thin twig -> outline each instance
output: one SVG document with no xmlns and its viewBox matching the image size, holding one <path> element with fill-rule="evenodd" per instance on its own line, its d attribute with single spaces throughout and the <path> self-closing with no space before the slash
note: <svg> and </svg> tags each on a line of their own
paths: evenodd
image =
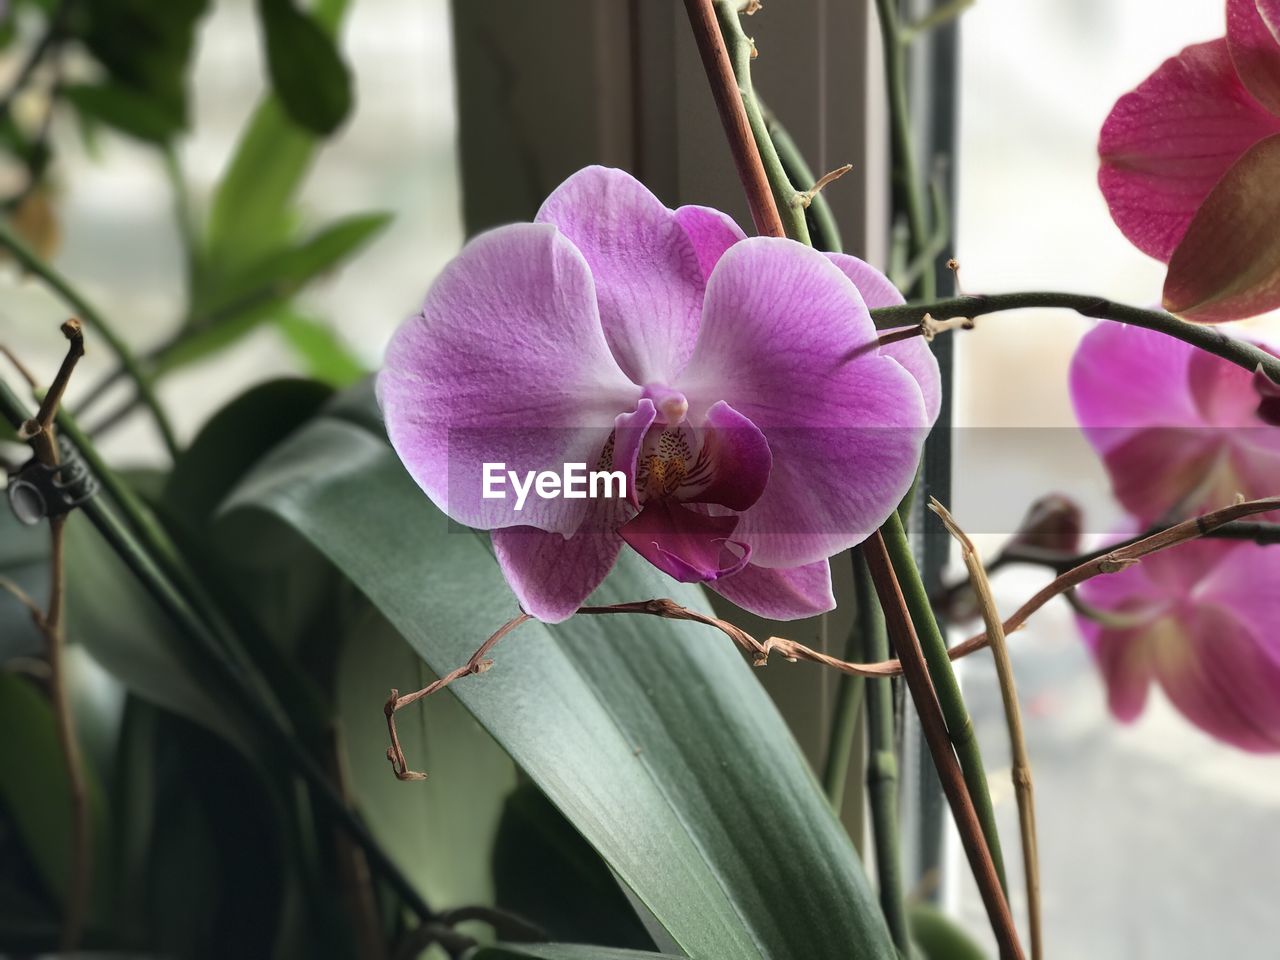
<svg viewBox="0 0 1280 960">
<path fill-rule="evenodd" d="M 907 305 L 883 307 L 870 311 L 878 326 L 893 327 L 919 323 L 926 314 L 938 320 L 960 317 L 974 318 L 992 313 L 1031 308 L 1052 308 L 1070 310 L 1087 317 L 1117 321 L 1168 335 L 1242 367 L 1252 374 L 1261 366 L 1271 379 L 1280 382 L 1280 358 L 1252 344 L 1230 336 L 1217 326 L 1191 323 L 1164 311 L 1139 308 L 1091 295 L 1054 292 L 1019 292 L 1004 294 L 962 296 Z"/>
<path fill-rule="evenodd" d="M 42 635 L 46 634 L 45 614 L 44 610 L 36 600 L 16 583 L 8 577 L 0 576 L 0 591 L 7 593 L 25 608 L 26 608 L 37 628 L 41 631 Z"/>
<path fill-rule="evenodd" d="M 863 552 L 884 613 L 889 632 L 901 659 L 904 678 L 914 704 L 941 783 L 951 809 L 972 873 L 977 884 L 1003 960 L 1020 960 L 1023 956 L 1007 900 L 963 772 L 952 748 L 952 741 L 907 604 L 897 579 L 884 538 L 877 531 L 864 545 Z"/>
<path fill-rule="evenodd" d="M 79 947 L 87 912 L 92 856 L 87 792 L 79 742 L 77 738 L 67 691 L 63 657 L 65 646 L 63 620 L 65 609 L 65 514 L 50 517 L 50 594 L 46 612 L 32 618 L 44 636 L 50 673 L 48 684 L 60 751 L 68 780 L 71 814 L 70 882 L 60 944 L 63 952 L 73 952 Z M 29 443 L 37 460 L 47 468 L 56 469 L 60 461 L 53 425 L 59 403 L 77 363 L 84 353 L 83 334 L 79 322 L 73 319 L 63 324 L 61 329 L 68 342 L 67 353 L 37 413 L 21 425 L 18 435 Z"/>
<path fill-rule="evenodd" d="M 1027 896 L 1031 955 L 1033 960 L 1043 960 L 1043 946 L 1038 851 L 1032 774 L 1019 705 L 1016 683 L 1003 628 L 980 555 L 973 543 L 937 498 L 931 498 L 929 505 L 961 547 L 962 556 L 978 599 L 996 667 L 1011 745 L 1012 777 L 1018 809 Z"/>
<path fill-rule="evenodd" d="M 807 209 L 824 188 L 842 177 L 853 169 L 853 164 L 846 163 L 842 166 L 828 172 L 818 179 L 810 189 L 798 192 L 794 201 Z"/>
</svg>

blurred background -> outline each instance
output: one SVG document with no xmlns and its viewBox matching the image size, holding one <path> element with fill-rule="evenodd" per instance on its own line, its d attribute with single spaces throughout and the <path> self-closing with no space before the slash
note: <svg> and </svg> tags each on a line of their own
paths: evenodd
<svg viewBox="0 0 1280 960">
<path fill-rule="evenodd" d="M 1169 709 L 1158 692 L 1138 724 L 1121 727 L 1107 715 L 1100 685 L 1064 605 L 1045 609 L 1012 643 L 1035 773 L 1047 937 L 1054 956 L 1126 959 L 1253 955 L 1280 934 L 1273 901 L 1280 877 L 1280 761 L 1248 756 L 1206 738 Z M 1091 292 L 1139 305 L 1157 301 L 1164 269 L 1138 252 L 1114 229 L 1095 184 L 1097 132 L 1113 101 L 1184 45 L 1223 34 L 1223 5 L 1199 0 L 1041 0 L 980 0 L 963 16 L 958 74 L 957 241 L 961 285 L 967 293 L 1043 289 Z M 159 384 L 180 438 L 189 439 L 208 415 L 250 383 L 288 372 L 318 372 L 341 384 L 376 366 L 388 337 L 464 239 L 451 10 L 446 0 L 358 0 L 345 19 L 341 43 L 354 76 L 357 104 L 344 126 L 317 151 L 290 213 L 304 234 L 343 217 L 383 210 L 394 216 L 335 269 L 309 279 L 284 309 L 229 345 L 185 361 Z M 1069 313 L 990 316 L 956 342 L 953 513 L 991 556 L 1030 503 L 1047 491 L 1069 492 L 1085 509 L 1087 530 L 1102 534 L 1121 520 L 1099 464 L 1076 431 L 1065 384 L 1072 350 L 1089 323 Z M 185 267 L 166 162 L 158 151 L 106 127 L 87 137 L 71 114 L 58 114 L 48 135 L 59 147 L 43 212 L 51 260 L 144 353 L 169 342 L 187 311 Z M 192 210 L 208 211 L 263 91 L 265 75 L 252 2 L 219 0 L 197 30 L 188 134 L 177 141 L 175 159 Z M 66 308 L 7 264 L 0 268 L 0 337 L 42 378 L 54 370 L 64 348 L 56 328 Z M 978 657 L 963 670 L 1006 837 L 1017 833 L 1003 716 L 990 663 Z M 104 434 L 102 449 L 113 458 L 145 465 L 164 455 L 150 422 L 135 412 Z M 980 938 L 988 936 L 981 904 L 958 855 L 952 855 L 942 897 Z M 788 3 L 776 0 L 754 21 L 766 98 L 787 79 L 766 74 L 769 43 L 787 29 Z M 1040 572 L 1014 569 L 994 580 L 1001 609 L 1012 609 L 1045 581 Z M 0 56 L 0 90 L 9 88 L 35 38 L 19 17 L 14 40 Z M 107 351 L 92 348 L 71 393 L 73 403 L 115 367 Z M 883 244 L 844 221 L 851 251 L 882 258 Z M 854 207 L 872 218 L 883 201 L 872 188 Z M 884 153 L 883 131 L 871 123 L 865 156 Z M 96 408 L 106 413 L 129 397 L 117 387 Z M 841 17 L 834 2 L 824 14 L 832 31 Z M 41 111 L 35 98 L 14 104 L 16 111 Z M 857 156 L 873 184 L 876 161 Z M 810 158 L 823 170 L 846 157 Z"/>
</svg>

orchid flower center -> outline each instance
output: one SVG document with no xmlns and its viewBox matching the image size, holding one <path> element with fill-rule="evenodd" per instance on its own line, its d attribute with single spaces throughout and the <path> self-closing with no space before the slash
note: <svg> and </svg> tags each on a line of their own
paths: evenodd
<svg viewBox="0 0 1280 960">
<path fill-rule="evenodd" d="M 689 407 L 687 399 L 683 393 L 658 384 L 652 384 L 645 387 L 643 397 L 652 401 L 657 412 L 657 422 L 673 426 L 682 422 L 687 415 Z"/>
</svg>

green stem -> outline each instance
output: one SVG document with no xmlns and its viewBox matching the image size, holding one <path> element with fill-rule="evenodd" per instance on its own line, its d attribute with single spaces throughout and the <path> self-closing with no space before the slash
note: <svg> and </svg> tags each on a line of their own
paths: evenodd
<svg viewBox="0 0 1280 960">
<path fill-rule="evenodd" d="M 905 214 L 909 230 L 911 258 L 918 256 L 928 244 L 929 230 L 925 203 L 915 155 L 907 95 L 906 52 L 902 39 L 896 0 L 875 0 L 879 18 L 888 92 L 893 162 L 894 207 Z M 932 269 L 921 272 L 918 287 L 906 292 L 910 298 L 913 292 L 923 299 L 932 299 L 936 294 L 935 278 Z"/>
<path fill-rule="evenodd" d="M 1059 308 L 1073 311 L 1087 317 L 1112 320 L 1155 331 L 1173 337 L 1253 372 L 1260 366 L 1273 381 L 1280 382 L 1280 359 L 1254 345 L 1227 335 L 1219 327 L 1190 323 L 1164 311 L 1139 308 L 1092 295 L 1057 292 L 1020 292 L 1004 294 L 962 296 L 903 306 L 880 308 L 871 312 L 878 326 L 891 327 L 919 323 L 926 313 L 937 320 L 965 317 L 971 318 L 992 313 L 1030 308 Z"/>
<path fill-rule="evenodd" d="M 716 0 L 715 9 L 749 123 L 776 206 L 788 237 L 808 245 L 811 241 L 799 192 L 788 176 L 771 137 L 760 105 L 755 95 L 750 74 L 750 64 L 755 45 L 743 32 L 737 3 L 727 0 Z"/>
<path fill-rule="evenodd" d="M 889 678 L 867 678 L 866 683 L 868 754 L 866 777 L 881 907 L 895 945 L 903 958 L 910 956 L 909 930 L 903 890 L 897 810 L 898 800 L 898 770 L 895 749 L 895 723 L 892 682 Z M 890 654 L 885 624 L 866 561 L 859 547 L 852 552 L 857 603 L 857 635 L 860 641 L 858 659 L 867 662 L 879 662 L 888 658 Z"/>
<path fill-rule="evenodd" d="M 769 137 L 775 148 L 788 181 L 793 184 L 815 184 L 817 179 L 800 150 L 786 129 L 762 102 L 760 105 Z M 822 251 L 839 253 L 843 251 L 841 235 L 833 211 L 821 191 L 814 196 L 806 210 L 806 221 L 813 246 Z"/>
<path fill-rule="evenodd" d="M 55 268 L 45 262 L 4 225 L 0 222 L 0 248 L 6 249 L 22 268 L 37 276 L 54 292 L 90 327 L 107 343 L 135 384 L 139 396 L 150 412 L 170 455 L 176 457 L 179 449 L 173 430 L 154 392 L 150 378 L 128 346 L 103 317 Z"/>
<path fill-rule="evenodd" d="M 947 730 L 960 765 L 994 865 L 1002 886 L 1007 890 L 1003 858 L 983 762 L 973 726 L 947 651 L 947 646 L 932 610 L 931 604 L 899 515 L 895 511 L 881 529 L 889 554 L 922 648 L 932 682 L 946 722 Z"/>
<path fill-rule="evenodd" d="M 842 675 L 839 680 L 836 703 L 823 773 L 824 790 L 834 811 L 839 817 L 843 808 L 845 788 L 864 697 L 864 677 L 852 675 Z M 856 647 L 858 626 L 851 632 L 844 655 L 847 660 L 857 660 Z"/>
<path fill-rule="evenodd" d="M 235 661 L 229 657 L 225 647 L 165 573 L 160 563 L 144 548 L 107 500 L 100 496 L 89 499 L 80 509 L 153 599 L 187 637 L 195 641 L 199 661 L 194 667 L 200 675 L 222 682 L 227 692 L 242 708 L 261 734 L 275 747 L 288 767 L 312 787 L 314 795 L 352 839 L 365 850 L 371 864 L 388 882 L 409 908 L 426 922 L 436 916 L 411 881 L 400 870 L 373 837 L 361 819 L 346 805 L 315 760 L 302 747 L 271 706 L 264 702 Z M 29 418 L 29 412 L 4 381 L 0 379 L 0 414 L 16 429 Z M 77 448 L 86 462 L 99 461 L 92 449 Z M 179 655 L 190 661 L 190 649 L 177 651 Z"/>
</svg>

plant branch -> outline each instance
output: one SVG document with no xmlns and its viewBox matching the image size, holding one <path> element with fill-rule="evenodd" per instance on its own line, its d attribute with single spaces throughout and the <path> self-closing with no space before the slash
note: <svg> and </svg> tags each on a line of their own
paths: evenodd
<svg viewBox="0 0 1280 960">
<path fill-rule="evenodd" d="M 1019 705 L 1016 684 L 1005 635 L 988 579 L 979 552 L 948 511 L 936 498 L 931 498 L 930 507 L 958 543 L 980 606 L 996 667 L 1011 745 L 1012 777 L 1018 808 L 1028 908 L 1031 960 L 1043 960 L 1043 948 L 1038 851 L 1032 774 Z"/>
<path fill-rule="evenodd" d="M 999 947 L 1001 960 L 1021 960 L 1023 955 L 999 875 L 963 771 L 952 748 L 953 740 L 931 677 L 906 599 L 896 577 L 888 546 L 880 533 L 875 533 L 863 546 L 863 553 L 883 609 L 888 629 L 901 660 L 904 679 L 916 708 L 926 740 Z"/>
<path fill-rule="evenodd" d="M 38 277 L 96 332 L 115 354 L 134 383 L 140 398 L 148 409 L 171 456 L 176 456 L 179 448 L 171 425 L 158 400 L 149 377 L 129 347 L 109 323 L 62 275 L 30 249 L 4 224 L 0 222 L 0 248 L 6 249 L 22 268 Z"/>
<path fill-rule="evenodd" d="M 1227 335 L 1219 327 L 1190 323 L 1164 311 L 1139 308 L 1092 295 L 1055 292 L 1019 292 L 1003 294 L 960 296 L 924 303 L 880 308 L 870 311 L 878 326 L 893 327 L 920 323 L 927 314 L 937 321 L 960 317 L 971 319 L 992 313 L 1031 308 L 1051 308 L 1071 310 L 1086 317 L 1111 320 L 1163 333 L 1242 367 L 1253 374 L 1260 366 L 1271 380 L 1280 381 L 1280 359 L 1254 345 Z"/>
</svg>

